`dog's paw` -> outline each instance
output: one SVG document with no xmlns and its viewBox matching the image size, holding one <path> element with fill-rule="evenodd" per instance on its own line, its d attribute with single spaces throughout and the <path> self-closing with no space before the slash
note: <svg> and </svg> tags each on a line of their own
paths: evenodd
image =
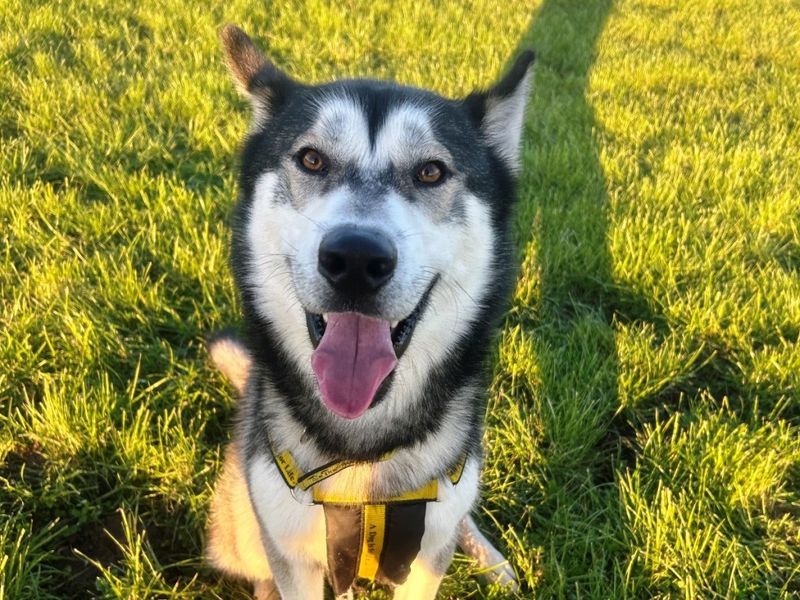
<svg viewBox="0 0 800 600">
<path fill-rule="evenodd" d="M 254 583 L 254 600 L 281 600 L 280 594 L 272 579 L 259 581 Z"/>
<path fill-rule="evenodd" d="M 467 516 L 460 522 L 458 545 L 465 554 L 474 559 L 481 571 L 481 575 L 488 583 L 497 584 L 507 588 L 511 592 L 518 592 L 518 582 L 513 569 L 510 564 L 500 551 L 496 549 L 480 531 L 471 516 Z"/>
</svg>

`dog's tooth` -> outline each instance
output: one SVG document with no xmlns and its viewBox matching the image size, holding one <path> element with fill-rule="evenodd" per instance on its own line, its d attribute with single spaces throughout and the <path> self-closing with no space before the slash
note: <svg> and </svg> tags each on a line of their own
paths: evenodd
<svg viewBox="0 0 800 600">
<path fill-rule="evenodd" d="M 328 320 L 328 314 L 324 313 L 322 313 L 321 316 L 324 322 L 327 324 Z"/>
<path fill-rule="evenodd" d="M 398 320 L 396 321 L 391 321 L 391 323 L 390 324 L 392 329 L 396 328 L 400 321 Z"/>
</svg>

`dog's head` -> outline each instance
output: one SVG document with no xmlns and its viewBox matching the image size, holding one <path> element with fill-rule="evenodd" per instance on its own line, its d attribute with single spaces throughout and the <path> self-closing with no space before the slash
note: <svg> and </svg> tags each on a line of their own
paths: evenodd
<svg viewBox="0 0 800 600">
<path fill-rule="evenodd" d="M 492 88 L 460 100 L 445 99 L 430 92 L 383 82 L 356 80 L 313 86 L 297 83 L 266 60 L 242 31 L 229 25 L 221 32 L 228 65 L 238 86 L 251 102 L 253 117 L 242 160 L 241 199 L 234 228 L 234 266 L 245 309 L 279 338 L 282 352 L 315 392 L 315 402 L 341 419 L 386 418 L 367 409 L 413 402 L 409 396 L 435 369 L 498 313 L 488 308 L 502 304 L 511 267 L 506 227 L 513 198 L 513 181 L 519 165 L 520 141 L 533 53 L 524 51 L 506 76 Z"/>
</svg>

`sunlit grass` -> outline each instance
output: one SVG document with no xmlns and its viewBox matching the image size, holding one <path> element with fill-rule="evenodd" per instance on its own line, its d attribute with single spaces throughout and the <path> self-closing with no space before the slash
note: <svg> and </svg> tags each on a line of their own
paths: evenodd
<svg viewBox="0 0 800 600">
<path fill-rule="evenodd" d="M 236 300 L 227 264 L 228 217 L 235 194 L 235 153 L 248 117 L 223 68 L 216 32 L 225 21 L 241 24 L 294 76 L 309 81 L 360 75 L 387 77 L 457 95 L 491 82 L 520 45 L 535 47 L 539 57 L 525 140 L 521 200 L 515 231 L 522 268 L 505 328 L 498 340 L 487 422 L 482 525 L 506 552 L 524 584 L 520 597 L 791 597 L 800 592 L 800 287 L 800 8 L 790 1 L 541 0 L 526 2 L 313 2 L 227 3 L 201 7 L 179 2 L 111 2 L 33 3 L 11 0 L 0 7 L 0 579 L 0 598 L 246 598 L 246 587 L 213 575 L 200 560 L 208 499 L 232 419 L 233 393 L 205 363 L 203 335 L 238 320 Z M 460 557 L 442 588 L 441 598 L 502 598 L 503 592 L 480 586 L 468 561 Z"/>
</svg>

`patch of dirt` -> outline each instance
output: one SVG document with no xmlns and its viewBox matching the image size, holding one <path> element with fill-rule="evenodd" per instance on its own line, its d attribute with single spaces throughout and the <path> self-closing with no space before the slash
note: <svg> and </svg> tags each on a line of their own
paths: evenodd
<svg viewBox="0 0 800 600">
<path fill-rule="evenodd" d="M 22 447 L 9 452 L 0 466 L 0 476 L 13 484 L 25 481 L 29 484 L 36 485 L 41 481 L 43 469 L 46 462 L 46 459 L 41 452 L 41 447 L 34 443 L 33 445 Z"/>
<path fill-rule="evenodd" d="M 109 566 L 121 560 L 123 556 L 122 551 L 110 536 L 124 543 L 125 538 L 121 518 L 117 512 L 97 522 L 89 523 L 63 540 L 59 553 L 64 558 L 65 570 L 70 574 L 58 590 L 66 598 L 87 598 L 87 592 L 96 590 L 95 582 L 100 572 L 98 568 L 87 560 L 83 555 L 105 566 Z"/>
<path fill-rule="evenodd" d="M 122 517 L 119 512 L 114 512 L 95 522 L 89 523 L 65 538 L 59 551 L 64 560 L 62 564 L 69 575 L 59 586 L 58 592 L 62 597 L 69 598 L 84 599 L 96 590 L 96 581 L 101 572 L 94 562 L 107 568 L 124 560 L 124 553 L 114 539 L 125 545 L 126 541 Z M 162 565 L 189 558 L 186 549 L 181 548 L 171 528 L 155 523 L 143 523 L 136 521 L 136 535 L 143 532 L 145 541 L 157 561 Z M 166 582 L 172 584 L 191 579 L 195 574 L 194 569 L 172 567 L 162 572 Z"/>
</svg>

